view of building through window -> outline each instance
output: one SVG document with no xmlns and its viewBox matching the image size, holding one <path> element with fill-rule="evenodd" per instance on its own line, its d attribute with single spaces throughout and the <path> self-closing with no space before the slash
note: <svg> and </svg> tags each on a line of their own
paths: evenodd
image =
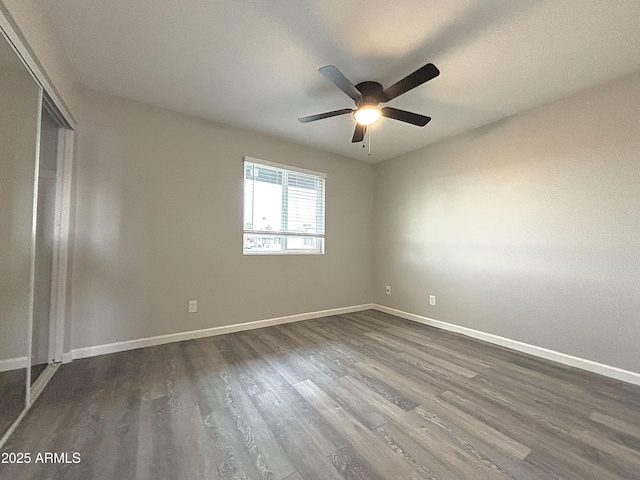
<svg viewBox="0 0 640 480">
<path fill-rule="evenodd" d="M 244 169 L 244 225 L 243 252 L 247 254 L 291 253 L 324 253 L 324 204 L 325 178 L 323 174 L 286 169 L 286 167 L 266 162 L 263 164 L 253 160 L 245 160 Z"/>
</svg>

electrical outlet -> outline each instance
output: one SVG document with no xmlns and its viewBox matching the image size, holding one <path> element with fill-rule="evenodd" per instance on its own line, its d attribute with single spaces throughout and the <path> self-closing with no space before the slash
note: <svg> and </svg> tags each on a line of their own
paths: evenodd
<svg viewBox="0 0 640 480">
<path fill-rule="evenodd" d="M 429 298 L 429 303 L 431 306 L 435 306 L 436 304 L 436 297 L 434 295 L 430 295 Z"/>
<path fill-rule="evenodd" d="M 197 300 L 193 300 L 188 302 L 188 313 L 197 313 Z"/>
<path fill-rule="evenodd" d="M 385 293 L 387 294 L 391 294 L 391 286 L 389 286 L 387 285 L 385 289 Z"/>
</svg>

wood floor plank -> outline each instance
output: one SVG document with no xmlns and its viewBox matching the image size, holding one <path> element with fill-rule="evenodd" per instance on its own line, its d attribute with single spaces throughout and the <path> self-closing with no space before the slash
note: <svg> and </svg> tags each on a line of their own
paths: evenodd
<svg viewBox="0 0 640 480">
<path fill-rule="evenodd" d="M 460 345 L 450 346 L 437 343 L 437 337 L 433 338 L 428 332 L 419 332 L 396 326 L 392 326 L 385 331 L 389 338 L 406 342 L 411 346 L 430 354 L 452 362 L 461 366 L 465 366 L 473 371 L 478 372 L 491 368 L 497 363 L 496 360 L 484 359 L 476 355 L 468 355 Z"/>
<path fill-rule="evenodd" d="M 483 453 L 473 442 L 436 416 L 425 415 L 416 413 L 419 407 L 408 413 L 410 417 L 401 419 L 391 422 L 404 430 L 411 436 L 437 455 L 464 472 L 467 478 L 505 479 L 511 476 L 506 470 Z"/>
<path fill-rule="evenodd" d="M 331 424 L 342 432 L 353 446 L 357 448 L 358 453 L 380 473 L 386 479 L 416 479 L 424 477 L 414 469 L 412 465 L 406 462 L 400 457 L 394 454 L 390 455 L 387 447 L 381 442 L 379 437 L 369 430 L 332 400 L 322 389 L 309 380 L 297 382 L 294 386 L 299 393 Z"/>
<path fill-rule="evenodd" d="M 143 350 L 142 361 L 140 368 L 140 376 L 142 384 L 142 395 L 143 400 L 148 401 L 167 396 L 167 390 L 165 364 L 165 356 L 160 352 L 164 351 L 164 346 L 154 346 Z"/>
<path fill-rule="evenodd" d="M 403 415 L 407 412 L 374 391 L 370 389 L 350 376 L 346 376 L 334 382 L 323 387 L 323 390 L 335 399 L 354 416 L 370 429 L 372 430 L 385 423 L 389 420 Z"/>
<path fill-rule="evenodd" d="M 314 450 L 319 452 L 321 456 L 325 457 L 347 445 L 345 438 L 307 403 L 292 386 L 290 389 L 276 392 L 266 392 L 251 398 L 255 405 L 278 438 L 292 438 L 304 443 L 311 444 Z"/>
<path fill-rule="evenodd" d="M 330 461 L 344 480 L 385 480 L 356 450 L 353 446 L 349 445 L 330 455 Z"/>
<path fill-rule="evenodd" d="M 591 448 L 582 443 L 572 441 L 565 432 L 552 426 L 547 419 L 529 412 L 503 408 L 501 404 L 496 404 L 488 397 L 484 396 L 473 390 L 466 391 L 445 392 L 439 396 L 460 409 L 516 440 L 530 447 L 532 451 L 524 461 L 543 472 L 542 478 L 550 475 L 549 471 L 557 471 L 560 479 L 569 472 L 578 476 L 574 478 L 621 478 L 616 474 L 615 463 L 606 457 L 600 456 Z"/>
<path fill-rule="evenodd" d="M 339 479 L 340 476 L 328 459 L 330 455 L 347 445 L 340 435 L 320 417 L 312 415 L 301 415 L 301 411 L 307 413 L 309 408 L 301 405 L 300 399 L 292 393 L 268 391 L 250 398 L 267 423 L 278 441 L 297 470 L 303 478 L 316 478 Z"/>
<path fill-rule="evenodd" d="M 383 314 L 380 312 L 373 310 L 367 310 L 353 313 L 356 317 L 367 322 L 373 322 L 377 324 L 382 328 L 386 330 L 394 326 L 399 326 L 404 327 L 408 322 L 408 320 L 397 317 L 391 315 Z M 382 314 L 382 317 L 381 317 L 377 314 Z"/>
<path fill-rule="evenodd" d="M 460 334 L 412 322 L 408 322 L 405 326 L 405 332 L 414 332 L 420 336 L 427 335 L 430 339 L 429 344 L 436 344 L 442 347 L 467 354 L 479 359 L 489 362 L 509 361 L 519 357 L 520 353 L 495 344 L 491 344 L 473 339 Z"/>
<path fill-rule="evenodd" d="M 109 412 L 113 412 L 112 405 L 113 398 L 119 398 L 122 391 L 117 388 L 118 380 L 119 362 L 124 355 L 118 355 L 105 358 L 101 361 L 93 360 L 94 368 L 87 369 L 84 373 L 93 378 L 85 378 L 93 388 L 86 388 L 83 408 L 75 409 L 74 414 L 70 419 L 71 428 L 63 429 L 63 434 L 59 438 L 53 451 L 81 452 L 90 451 L 99 451 L 100 444 L 104 442 L 107 424 L 105 419 L 109 417 Z M 96 475 L 96 466 L 100 459 L 98 456 L 89 456 L 82 459 L 81 463 L 63 463 L 59 469 L 62 478 L 77 479 L 90 478 Z"/>
<path fill-rule="evenodd" d="M 295 383 L 302 380 L 311 379 L 321 384 L 331 382 L 332 378 L 320 370 L 296 353 L 279 344 L 277 337 L 270 333 L 262 332 L 258 335 L 247 337 L 247 341 L 257 352 L 261 354 L 274 369 L 286 380 L 290 383 Z"/>
<path fill-rule="evenodd" d="M 582 480 L 586 478 L 605 478 L 608 480 L 635 480 L 639 477 L 633 472 L 630 477 L 616 462 L 609 463 L 609 466 L 603 467 L 600 464 L 602 459 L 596 458 L 601 455 L 595 450 L 587 456 L 576 458 L 572 456 L 568 457 L 560 455 L 555 455 L 540 451 L 533 451 L 524 462 L 532 466 L 544 474 L 541 478 L 554 478 L 576 480 Z"/>
<path fill-rule="evenodd" d="M 335 325 L 335 320 L 338 320 L 340 323 L 336 325 L 337 327 L 360 334 L 364 334 L 378 329 L 379 331 L 380 327 L 374 324 L 358 320 L 357 318 L 350 318 L 349 315 L 351 314 L 343 314 L 332 317 L 328 323 Z"/>
<path fill-rule="evenodd" d="M 236 427 L 241 434 L 244 444 L 254 461 L 254 465 L 263 477 L 275 480 L 284 478 L 292 474 L 296 470 L 263 418 L 250 400 L 248 395 L 241 389 L 237 380 L 230 373 L 222 372 L 221 377 L 225 383 L 224 389 L 227 407 L 236 423 Z"/>
<path fill-rule="evenodd" d="M 364 376 L 369 375 L 379 381 L 387 384 L 401 393 L 403 398 L 416 405 L 421 404 L 425 399 L 434 397 L 443 390 L 441 388 L 425 383 L 414 377 L 410 378 L 401 374 L 384 363 L 369 358 L 366 360 L 355 365 L 356 370 Z"/>
<path fill-rule="evenodd" d="M 198 404 L 194 391 L 194 387 L 189 378 L 188 369 L 185 350 L 187 342 L 180 342 L 166 345 L 166 353 L 168 361 L 165 365 L 167 393 L 167 397 L 171 411 L 175 412 L 182 409 L 190 408 Z"/>
<path fill-rule="evenodd" d="M 187 353 L 186 368 L 189 379 L 192 385 L 192 392 L 196 402 L 201 408 L 206 407 L 208 412 L 226 407 L 225 382 L 221 375 L 224 370 L 212 368 L 205 351 L 196 344 L 187 346 Z"/>
<path fill-rule="evenodd" d="M 406 319 L 377 310 L 371 309 L 357 312 L 363 316 L 372 317 L 382 321 L 386 323 L 390 326 L 400 326 L 404 328 L 410 326 L 414 323 Z"/>
<path fill-rule="evenodd" d="M 253 478 L 262 478 L 259 471 L 254 464 L 254 460 L 246 448 L 242 435 L 229 409 L 224 408 L 211 413 L 203 415 L 204 427 L 209 439 L 210 448 L 213 454 L 212 462 L 214 469 L 220 479 Z"/>
<path fill-rule="evenodd" d="M 265 375 L 263 371 L 264 366 L 259 354 L 237 335 L 225 335 L 214 340 L 217 347 L 228 363 L 238 374 L 239 380 L 247 394 L 252 395 L 266 391 L 269 387 L 265 385 L 265 378 L 278 380 L 278 376 Z"/>
<path fill-rule="evenodd" d="M 350 374 L 351 377 L 386 399 L 390 402 L 406 411 L 413 409 L 422 401 L 422 396 L 417 392 L 415 396 L 417 401 L 412 401 L 405 393 L 398 389 L 393 387 L 379 378 L 371 374 L 369 370 L 361 368 L 362 364 L 355 364 Z"/>
<path fill-rule="evenodd" d="M 597 432 L 576 426 L 569 433 L 570 436 L 583 443 L 611 456 L 614 461 L 620 466 L 620 470 L 626 475 L 630 476 L 635 473 L 640 473 L 640 452 L 619 443 L 613 441 Z"/>
<path fill-rule="evenodd" d="M 170 414 L 170 427 L 172 440 L 175 450 L 172 460 L 176 468 L 176 475 L 178 479 L 201 480 L 216 478 L 216 466 L 214 462 L 215 451 L 213 453 L 202 419 L 199 407 L 197 406 L 179 410 Z M 126 476 L 113 477 L 114 478 L 131 478 Z"/>
<path fill-rule="evenodd" d="M 464 480 L 477 477 L 477 471 L 464 462 L 458 462 L 455 458 L 452 462 L 446 455 L 442 455 L 440 448 L 434 449 L 417 439 L 409 435 L 407 431 L 393 422 L 388 423 L 376 429 L 375 433 L 383 439 L 389 448 L 413 466 L 424 478 L 432 480 Z"/>
<path fill-rule="evenodd" d="M 355 395 L 352 390 L 340 382 L 333 382 L 323 385 L 322 390 L 328 395 L 342 408 L 346 410 L 357 420 L 369 429 L 372 430 L 389 421 L 380 413 L 372 408 L 368 398 Z"/>
<path fill-rule="evenodd" d="M 640 441 L 640 426 L 630 423 L 628 418 L 624 420 L 595 410 L 589 417 L 590 420 L 606 426 L 621 433 L 634 437 Z"/>
<path fill-rule="evenodd" d="M 116 389 L 112 402 L 107 403 L 107 409 L 104 415 L 104 430 L 99 437 L 100 441 L 96 448 L 98 451 L 113 452 L 113 455 L 107 455 L 97 456 L 93 465 L 91 478 L 100 479 L 123 478 L 135 478 L 137 466 L 138 435 L 141 392 L 136 390 L 125 391 L 121 395 Z"/>
<path fill-rule="evenodd" d="M 318 337 L 326 339 L 330 347 L 352 363 L 356 363 L 363 360 L 359 352 L 351 347 L 348 343 L 344 341 L 344 333 L 341 333 L 339 329 L 334 329 L 335 325 L 329 324 L 327 320 L 323 319 L 325 321 L 317 321 L 311 320 L 304 326 L 311 333 L 318 336 Z"/>
<path fill-rule="evenodd" d="M 372 317 L 368 318 L 362 316 L 357 313 L 348 313 L 341 316 L 350 320 L 350 325 L 356 325 L 364 330 L 369 332 L 382 331 L 390 327 L 390 325 L 376 319 Z"/>
<path fill-rule="evenodd" d="M 313 340 L 297 331 L 292 328 L 285 328 L 275 327 L 279 335 L 288 338 L 295 343 L 297 352 L 306 360 L 313 364 L 318 369 L 333 379 L 340 378 L 349 373 L 349 365 L 351 363 L 348 359 L 345 366 L 343 359 L 334 351 L 321 345 L 317 345 Z"/>
<path fill-rule="evenodd" d="M 518 388 L 522 385 L 503 381 L 497 376 L 484 375 L 475 377 L 467 382 L 465 386 L 469 389 L 475 390 L 499 402 L 508 409 L 527 412 L 539 419 L 543 419 L 548 428 L 558 431 L 567 432 L 575 425 L 579 416 L 579 412 L 564 411 L 554 405 L 552 400 L 543 395 L 531 395 L 526 388 Z"/>
<path fill-rule="evenodd" d="M 466 378 L 474 378 L 478 373 L 433 355 L 431 355 L 418 349 L 413 348 L 405 342 L 398 341 L 383 333 L 372 332 L 365 335 L 384 345 L 388 346 L 397 350 L 400 357 L 416 364 L 420 364 L 431 367 L 436 366 L 441 368 L 446 371 L 459 375 Z"/>
<path fill-rule="evenodd" d="M 368 336 L 364 335 L 358 338 L 350 338 L 346 340 L 363 355 L 366 363 L 374 364 L 378 366 L 384 364 L 398 375 L 405 377 L 439 392 L 446 390 L 452 384 L 462 384 L 467 378 L 433 364 L 429 364 L 406 355 L 404 355 L 400 345 L 393 346 L 376 341 Z"/>
<path fill-rule="evenodd" d="M 521 461 L 527 457 L 531 450 L 527 447 L 485 424 L 477 421 L 463 412 L 448 408 L 436 399 L 436 402 L 416 407 L 410 414 L 429 423 L 427 427 L 424 423 L 420 423 L 422 430 L 426 430 L 432 435 L 452 445 L 479 467 L 488 468 L 502 478 L 514 477 L 523 480 L 537 480 L 540 476 L 540 472 L 535 468 Z"/>
<path fill-rule="evenodd" d="M 528 447 L 461 410 L 436 398 L 417 407 L 413 410 L 424 418 L 425 414 L 430 417 L 435 416 L 445 419 L 457 426 L 460 430 L 469 432 L 469 435 L 477 438 L 485 442 L 489 445 L 515 460 L 524 460 L 532 449 Z"/>
<path fill-rule="evenodd" d="M 177 479 L 177 464 L 171 460 L 175 454 L 175 448 L 172 441 L 173 437 L 170 431 L 170 408 L 168 400 L 164 396 L 150 401 L 141 403 L 139 417 L 140 427 L 138 431 L 137 451 L 136 480 L 154 480 L 158 478 Z"/>
</svg>

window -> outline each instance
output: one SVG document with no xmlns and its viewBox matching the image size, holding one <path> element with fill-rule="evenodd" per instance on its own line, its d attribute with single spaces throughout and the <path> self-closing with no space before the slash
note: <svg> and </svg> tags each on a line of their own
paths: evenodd
<svg viewBox="0 0 640 480">
<path fill-rule="evenodd" d="M 244 166 L 244 221 L 243 254 L 324 254 L 325 200 L 325 174 L 301 169 L 245 157 Z"/>
</svg>

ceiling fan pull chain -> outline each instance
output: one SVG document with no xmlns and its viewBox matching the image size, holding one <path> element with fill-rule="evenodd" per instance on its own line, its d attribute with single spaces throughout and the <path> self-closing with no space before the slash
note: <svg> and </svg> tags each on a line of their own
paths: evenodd
<svg viewBox="0 0 640 480">
<path fill-rule="evenodd" d="M 371 129 L 369 129 L 368 134 L 368 156 L 371 156 L 371 136 L 372 134 Z"/>
</svg>

